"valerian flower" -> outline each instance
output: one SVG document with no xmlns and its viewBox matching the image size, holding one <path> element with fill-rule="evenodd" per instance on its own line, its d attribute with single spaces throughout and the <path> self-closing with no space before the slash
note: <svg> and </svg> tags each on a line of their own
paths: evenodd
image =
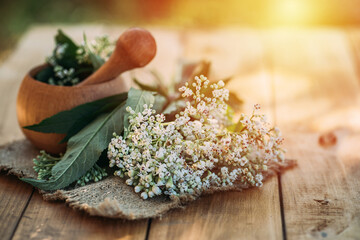
<svg viewBox="0 0 360 240">
<path fill-rule="evenodd" d="M 186 103 L 186 108 L 171 122 L 166 122 L 163 114 L 156 114 L 150 106 L 144 105 L 144 110 L 137 113 L 128 106 L 127 110 L 131 115 L 129 119 L 129 134 L 125 137 L 115 134 L 108 147 L 108 157 L 110 161 L 110 167 L 117 167 L 116 175 L 127 180 L 126 184 L 133 186 L 135 191 L 144 199 L 163 194 L 173 196 L 197 194 L 215 187 L 228 187 L 237 184 L 248 186 L 262 186 L 263 173 L 267 168 L 267 164 L 271 161 L 283 161 L 283 151 L 280 146 L 282 140 L 279 130 L 275 128 L 269 128 L 264 116 L 256 113 L 261 106 L 255 104 L 252 116 L 241 115 L 239 122 L 241 126 L 236 132 L 228 130 L 229 119 L 224 116 L 227 109 L 228 92 L 222 81 L 211 85 L 205 76 L 195 77 L 193 85 L 186 84 L 179 89 L 183 97 L 192 97 L 193 101 Z M 212 89 L 212 97 L 205 97 L 202 90 L 209 87 Z"/>
</svg>

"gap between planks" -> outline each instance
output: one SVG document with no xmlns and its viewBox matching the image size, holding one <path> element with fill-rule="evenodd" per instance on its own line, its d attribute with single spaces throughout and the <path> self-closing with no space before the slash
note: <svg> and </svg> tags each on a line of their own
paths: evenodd
<svg viewBox="0 0 360 240">
<path fill-rule="evenodd" d="M 18 219 L 14 229 L 10 237 L 10 239 L 13 239 L 14 236 L 16 231 L 23 216 L 31 200 L 35 190 L 36 189 L 32 188 L 32 191 L 27 201 L 25 206 L 22 211 L 20 216 L 19 219 Z"/>
<path fill-rule="evenodd" d="M 0 234 L 1 238 L 6 239 L 11 239 L 13 234 L 16 230 L 20 220 L 31 198 L 33 192 L 33 188 L 24 183 L 19 181 L 15 176 L 7 176 L 3 170 L 0 174 L 0 203 L 1 201 L 0 210 L 1 213 L 0 218 Z"/>
<path fill-rule="evenodd" d="M 12 239 L 23 215 L 32 197 L 34 190 L 34 188 L 24 183 L 12 176 L 5 176 L 6 171 L 1 171 L 0 183 L 2 187 L 0 191 L 2 202 L 7 201 L 7 204 L 2 211 L 0 218 L 3 222 L 7 222 L 7 225 L 0 226 L 0 230 L 1 236 L 5 239 Z M 9 142 L 19 137 L 20 130 L 17 130 L 14 135 L 14 130 L 19 128 L 18 127 L 15 114 L 15 100 L 17 91 L 18 83 L 17 81 L 9 81 L 6 76 L 2 76 L 0 83 L 0 90 L 1 94 L 0 109 L 1 116 L 0 121 L 0 145 L 4 143 Z"/>
<path fill-rule="evenodd" d="M 268 70 L 270 74 L 271 84 L 271 104 L 272 114 L 274 122 L 274 126 L 277 126 L 277 122 L 276 106 L 277 108 L 276 99 L 276 92 L 275 79 L 274 68 L 273 64 L 274 64 L 272 57 L 272 51 L 270 50 L 263 32 L 262 33 L 263 45 L 265 49 L 265 61 L 264 59 L 266 69 Z M 282 187 L 281 174 L 278 173 L 276 176 L 277 178 L 279 197 L 280 212 L 282 229 L 282 236 L 283 240 L 287 240 L 287 235 L 286 226 L 285 215 L 284 204 Z"/>
</svg>

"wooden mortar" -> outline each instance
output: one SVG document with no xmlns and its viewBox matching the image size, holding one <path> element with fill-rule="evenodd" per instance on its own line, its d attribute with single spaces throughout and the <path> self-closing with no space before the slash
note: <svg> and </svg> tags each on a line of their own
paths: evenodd
<svg viewBox="0 0 360 240">
<path fill-rule="evenodd" d="M 33 68 L 24 78 L 19 90 L 17 100 L 17 116 L 19 124 L 25 136 L 38 148 L 44 150 L 49 153 L 55 154 L 65 152 L 66 148 L 66 144 L 58 144 L 64 138 L 64 134 L 41 133 L 22 128 L 25 126 L 36 124 L 49 117 L 59 112 L 71 109 L 79 105 L 109 96 L 128 91 L 128 88 L 121 77 L 116 77 L 123 72 L 131 69 L 144 66 L 152 60 L 156 52 L 156 44 L 154 39 L 148 31 L 137 28 L 132 28 L 123 33 L 118 39 L 115 50 L 108 61 L 100 68 L 81 83 L 75 86 L 56 86 L 41 82 L 35 79 L 36 74 L 47 66 L 46 64 Z"/>
<path fill-rule="evenodd" d="M 35 80 L 34 77 L 38 72 L 46 67 L 46 65 L 41 65 L 31 70 L 25 77 L 20 87 L 17 99 L 17 115 L 19 124 L 26 137 L 38 148 L 54 154 L 64 152 L 66 148 L 66 144 L 58 144 L 65 135 L 61 134 L 54 134 L 37 132 L 22 128 L 25 126 L 36 124 L 49 117 L 61 111 L 68 110 L 79 105 L 102 98 L 123 92 L 129 90 L 121 77 L 117 78 L 113 80 L 102 83 L 78 87 L 60 86 L 56 86 L 48 84 Z"/>
</svg>

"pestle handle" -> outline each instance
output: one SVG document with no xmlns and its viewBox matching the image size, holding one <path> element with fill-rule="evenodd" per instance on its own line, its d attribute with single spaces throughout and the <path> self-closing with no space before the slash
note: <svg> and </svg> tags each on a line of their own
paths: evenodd
<svg viewBox="0 0 360 240">
<path fill-rule="evenodd" d="M 104 82 L 111 80 L 115 78 L 125 71 L 144 66 L 148 64 L 152 60 L 156 53 L 156 42 L 151 33 L 146 30 L 139 28 L 130 28 L 121 35 L 117 41 L 116 46 L 114 51 L 108 60 L 96 71 L 84 80 L 75 86 L 82 86 L 96 84 Z"/>
</svg>

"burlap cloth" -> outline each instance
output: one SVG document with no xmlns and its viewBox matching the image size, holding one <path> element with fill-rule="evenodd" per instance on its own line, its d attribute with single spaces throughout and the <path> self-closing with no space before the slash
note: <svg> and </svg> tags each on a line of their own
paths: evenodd
<svg viewBox="0 0 360 240">
<path fill-rule="evenodd" d="M 180 198 L 158 197 L 146 200 L 141 199 L 134 191 L 132 187 L 126 185 L 123 180 L 117 177 L 111 176 L 101 181 L 84 186 L 68 190 L 58 190 L 54 192 L 39 191 L 43 196 L 44 200 L 63 200 L 72 208 L 84 211 L 91 215 L 112 218 L 134 219 L 151 218 L 160 216 L 172 208 L 182 207 L 185 203 L 195 200 L 198 196 L 188 196 Z M 32 159 L 39 154 L 39 150 L 35 149 L 30 142 L 24 139 L 13 142 L 0 147 L 0 170 L 6 171 L 11 174 L 21 177 L 25 177 L 36 178 L 36 173 L 33 169 L 33 164 Z M 281 164 L 278 163 L 270 165 L 268 170 L 263 177 L 268 178 L 284 169 L 295 165 L 294 161 L 288 160 Z M 237 185 L 231 188 L 216 188 L 209 190 L 206 194 L 212 193 L 217 191 L 234 190 L 243 190 L 246 186 Z"/>
</svg>

